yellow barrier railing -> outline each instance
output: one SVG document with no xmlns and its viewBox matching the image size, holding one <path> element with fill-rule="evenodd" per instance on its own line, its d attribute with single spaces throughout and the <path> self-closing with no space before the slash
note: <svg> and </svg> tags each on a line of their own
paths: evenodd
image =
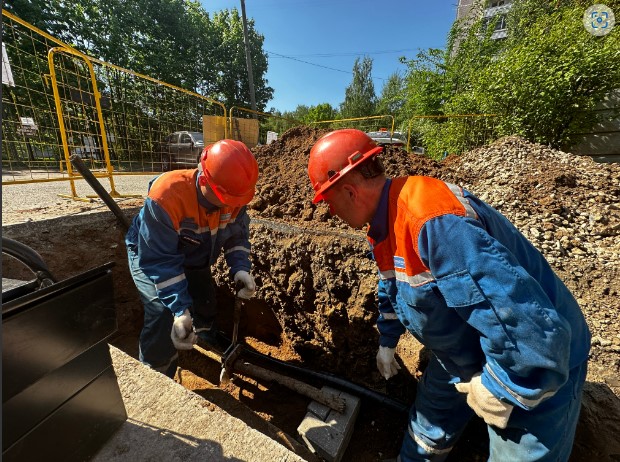
<svg viewBox="0 0 620 462">
<path fill-rule="evenodd" d="M 378 115 L 376 116 L 361 117 L 355 118 L 341 119 L 313 122 L 309 125 L 319 126 L 317 125 L 324 125 L 331 129 L 352 128 L 358 129 L 365 132 L 378 131 L 389 131 L 390 134 L 393 134 L 395 130 L 395 120 L 393 115 Z"/>
</svg>

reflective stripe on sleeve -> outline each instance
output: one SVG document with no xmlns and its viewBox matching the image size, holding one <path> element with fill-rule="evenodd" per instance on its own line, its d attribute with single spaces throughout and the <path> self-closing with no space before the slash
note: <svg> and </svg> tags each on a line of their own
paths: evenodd
<svg viewBox="0 0 620 462">
<path fill-rule="evenodd" d="M 385 320 L 397 320 L 398 318 L 397 314 L 393 312 L 391 313 L 382 313 L 381 311 L 380 316 Z"/>
<path fill-rule="evenodd" d="M 187 278 L 186 277 L 184 273 L 182 274 L 174 277 L 155 285 L 157 290 L 163 290 L 163 289 L 183 280 Z"/>
<path fill-rule="evenodd" d="M 497 376 L 491 368 L 488 363 L 484 366 L 487 371 L 500 386 L 511 396 L 517 401 L 527 407 L 533 407 L 537 406 L 540 402 L 554 395 L 557 391 L 549 391 L 543 394 L 540 398 L 536 399 L 531 399 L 525 398 L 517 394 L 506 386 L 503 382 L 501 382 Z"/>
<path fill-rule="evenodd" d="M 383 280 L 390 279 L 395 277 L 395 271 L 393 270 L 388 270 L 386 271 L 379 271 L 379 276 L 381 280 Z"/>
<path fill-rule="evenodd" d="M 446 182 L 446 184 L 453 194 L 454 194 L 464 207 L 466 211 L 466 216 L 469 218 L 478 219 L 477 214 L 471 206 L 468 200 L 464 197 L 462 188 L 456 185 Z"/>
<path fill-rule="evenodd" d="M 248 253 L 250 253 L 250 249 L 247 248 L 243 246 L 236 246 L 229 249 L 224 252 L 226 254 L 228 254 L 235 251 L 242 251 Z"/>
<path fill-rule="evenodd" d="M 429 445 L 424 441 L 419 436 L 414 433 L 410 426 L 408 426 L 408 432 L 410 436 L 416 443 L 420 447 L 429 454 L 436 454 L 436 455 L 449 453 L 452 449 L 452 447 L 442 449 L 434 448 Z"/>
</svg>

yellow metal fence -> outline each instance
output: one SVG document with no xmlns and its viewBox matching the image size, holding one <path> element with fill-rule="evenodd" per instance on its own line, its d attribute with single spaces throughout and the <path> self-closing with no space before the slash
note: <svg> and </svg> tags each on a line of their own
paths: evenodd
<svg viewBox="0 0 620 462">
<path fill-rule="evenodd" d="M 117 195 L 112 176 L 122 174 L 142 174 L 167 170 L 175 160 L 195 164 L 202 146 L 193 138 L 184 159 L 179 159 L 167 141 L 174 132 L 192 132 L 202 137 L 206 127 L 215 128 L 208 132 L 217 134 L 217 138 L 204 140 L 205 144 L 228 136 L 226 107 L 221 103 L 212 99 L 87 56 L 40 30 L 3 10 L 3 67 L 2 124 L 3 132 L 2 147 L 3 185 L 27 182 L 69 180 L 71 184 L 71 196 L 76 197 L 73 181 L 82 177 L 72 170 L 69 158 L 74 154 L 81 155 L 96 176 L 109 178 L 112 195 Z"/>
</svg>

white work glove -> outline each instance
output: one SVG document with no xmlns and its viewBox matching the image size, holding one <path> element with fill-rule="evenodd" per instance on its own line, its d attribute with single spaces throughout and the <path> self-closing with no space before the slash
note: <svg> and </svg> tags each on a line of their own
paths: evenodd
<svg viewBox="0 0 620 462">
<path fill-rule="evenodd" d="M 254 295 L 256 290 L 256 286 L 253 277 L 246 271 L 241 270 L 237 272 L 234 276 L 234 281 L 236 282 L 241 281 L 244 286 L 237 294 L 238 297 L 246 300 L 251 299 Z"/>
<path fill-rule="evenodd" d="M 396 349 L 383 346 L 380 346 L 376 357 L 377 363 L 377 367 L 381 374 L 386 380 L 397 374 L 397 373 L 401 368 L 394 357 Z"/>
<path fill-rule="evenodd" d="M 482 384 L 481 377 L 481 373 L 477 373 L 472 378 L 470 382 L 455 383 L 455 387 L 459 392 L 467 394 L 467 403 L 473 411 L 488 424 L 502 429 L 506 428 L 513 406 L 498 399 Z"/>
<path fill-rule="evenodd" d="M 175 316 L 171 332 L 171 339 L 176 349 L 181 350 L 190 350 L 197 341 L 197 336 L 193 328 L 191 315 L 189 309 L 187 309 L 179 316 Z"/>
</svg>

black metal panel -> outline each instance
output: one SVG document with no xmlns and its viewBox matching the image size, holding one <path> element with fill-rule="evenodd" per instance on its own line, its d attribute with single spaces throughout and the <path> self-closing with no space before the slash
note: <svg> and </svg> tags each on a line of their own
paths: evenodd
<svg viewBox="0 0 620 462">
<path fill-rule="evenodd" d="M 1 459 L 6 462 L 47 461 L 81 462 L 92 458 L 101 447 L 127 418 L 114 372 L 111 365 L 96 379 L 4 452 Z M 7 425 L 6 421 L 2 424 Z"/>
<path fill-rule="evenodd" d="M 6 278 L 2 278 L 2 303 L 4 304 L 13 299 L 23 296 L 36 290 L 39 286 L 39 282 L 35 280 L 26 281 Z"/>
<path fill-rule="evenodd" d="M 13 444 L 47 417 L 95 379 L 111 364 L 111 360 L 108 343 L 104 340 L 95 345 L 85 352 L 63 366 L 46 375 L 32 385 L 3 403 L 2 410 L 4 424 L 2 428 L 2 445 L 3 451 Z"/>
<path fill-rule="evenodd" d="M 19 298 L 3 306 L 2 321 L 2 387 L 3 403 L 32 385 L 47 374 L 63 366 L 96 344 L 112 335 L 116 330 L 116 321 L 110 265 L 106 265 L 62 282 Z"/>
</svg>

